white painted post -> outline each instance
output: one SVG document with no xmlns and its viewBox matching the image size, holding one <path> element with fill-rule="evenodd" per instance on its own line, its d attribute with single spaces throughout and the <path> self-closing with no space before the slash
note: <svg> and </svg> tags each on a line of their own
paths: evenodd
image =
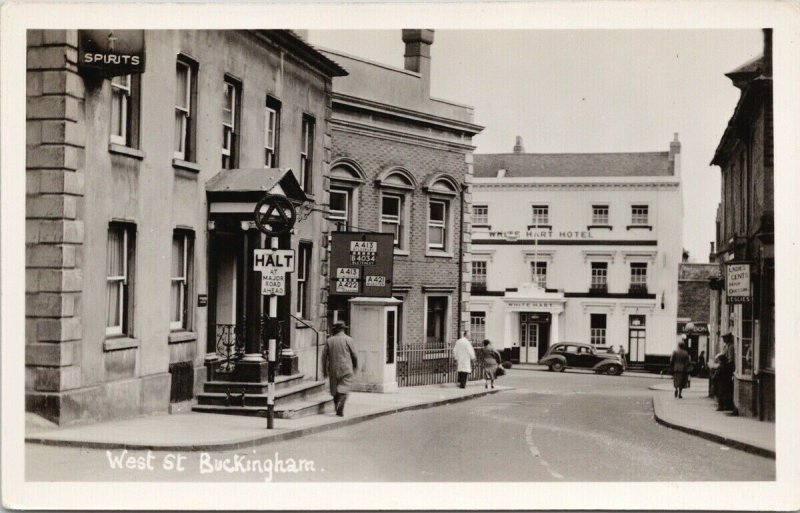
<svg viewBox="0 0 800 513">
<path fill-rule="evenodd" d="M 270 337 L 268 343 L 268 379 L 267 402 L 267 429 L 273 429 L 274 427 L 275 379 L 276 351 L 276 339 L 274 338 L 275 328 L 274 322 L 277 322 L 277 310 L 278 296 L 269 295 L 269 315 Z M 278 250 L 278 237 L 271 237 L 270 241 L 271 249 Z"/>
</svg>

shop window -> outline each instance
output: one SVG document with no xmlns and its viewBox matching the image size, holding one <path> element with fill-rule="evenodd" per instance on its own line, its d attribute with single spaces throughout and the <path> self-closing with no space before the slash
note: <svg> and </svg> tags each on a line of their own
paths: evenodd
<svg viewBox="0 0 800 513">
<path fill-rule="evenodd" d="M 607 314 L 590 314 L 590 343 L 593 345 L 606 345 L 607 320 Z"/>
<path fill-rule="evenodd" d="M 192 291 L 193 233 L 185 230 L 177 230 L 173 233 L 171 257 L 171 303 L 170 330 L 183 330 L 187 331 L 191 330 L 190 317 L 190 302 Z"/>
<path fill-rule="evenodd" d="M 313 247 L 311 242 L 300 242 L 298 250 L 297 285 L 297 298 L 296 310 L 300 317 L 304 319 L 310 319 L 309 298 L 309 290 L 308 285 L 312 251 Z"/>
<path fill-rule="evenodd" d="M 133 148 L 138 147 L 139 107 L 140 75 L 125 75 L 111 78 L 111 95 L 112 99 L 111 114 L 111 129 L 110 142 Z"/>
<path fill-rule="evenodd" d="M 230 77 L 225 77 L 224 86 L 222 121 L 223 137 L 222 152 L 222 169 L 230 169 L 236 167 L 236 163 L 238 150 L 238 134 L 239 130 L 238 126 L 240 118 L 240 103 L 241 87 L 239 83 Z"/>
<path fill-rule="evenodd" d="M 475 225 L 488 225 L 488 210 L 489 210 L 487 205 L 474 205 L 473 210 L 472 223 Z"/>
<path fill-rule="evenodd" d="M 537 261 L 531 263 L 531 281 L 537 285 L 542 288 L 546 288 L 547 284 L 547 262 Z"/>
<path fill-rule="evenodd" d="M 470 332 L 473 345 L 481 344 L 486 337 L 486 312 L 470 312 Z"/>
<path fill-rule="evenodd" d="M 273 97 L 268 95 L 266 98 L 265 115 L 264 163 L 264 168 L 273 168 L 278 167 L 278 152 L 280 125 L 280 118 L 281 102 Z"/>
<path fill-rule="evenodd" d="M 475 292 L 484 291 L 487 289 L 487 267 L 488 265 L 486 261 L 473 261 L 471 264 L 471 290 Z"/>
<path fill-rule="evenodd" d="M 594 205 L 592 208 L 592 225 L 603 226 L 609 225 L 609 205 Z"/>
<path fill-rule="evenodd" d="M 307 115 L 303 115 L 302 120 L 301 153 L 300 178 L 300 185 L 306 193 L 312 194 L 313 190 L 313 153 L 315 121 L 313 117 Z"/>
<path fill-rule="evenodd" d="M 447 335 L 447 314 L 449 297 L 445 296 L 426 296 L 426 345 L 430 348 L 445 348 Z"/>
<path fill-rule="evenodd" d="M 133 278 L 132 273 L 135 249 L 135 225 L 124 223 L 111 223 L 108 230 L 107 243 L 107 279 L 107 309 L 106 334 L 113 336 L 132 335 L 132 304 Z"/>
<path fill-rule="evenodd" d="M 440 251 L 444 252 L 448 250 L 447 244 L 448 234 L 448 218 L 449 202 L 442 200 L 434 200 L 429 200 L 428 219 L 428 237 L 427 244 L 429 250 Z"/>
<path fill-rule="evenodd" d="M 197 68 L 196 63 L 183 56 L 179 56 L 176 65 L 175 110 L 174 143 L 174 158 L 181 160 L 194 161 L 193 146 L 195 129 L 196 109 L 196 103 L 195 99 Z"/>
</svg>

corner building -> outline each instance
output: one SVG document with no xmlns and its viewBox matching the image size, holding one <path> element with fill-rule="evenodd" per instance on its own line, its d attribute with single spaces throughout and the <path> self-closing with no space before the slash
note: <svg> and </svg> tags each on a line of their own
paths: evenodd
<svg viewBox="0 0 800 513">
<path fill-rule="evenodd" d="M 456 339 L 459 329 L 466 327 L 467 282 L 462 255 L 469 252 L 469 205 L 471 201 L 472 151 L 471 138 L 483 129 L 473 122 L 473 108 L 430 97 L 431 46 L 435 37 L 433 30 L 402 30 L 405 46 L 405 70 L 323 49 L 324 54 L 348 70 L 348 76 L 334 78 L 332 127 L 333 151 L 329 181 L 329 218 L 332 229 L 395 233 L 392 295 L 401 302 L 399 309 L 398 347 L 446 347 Z M 329 320 L 350 320 L 351 304 L 348 297 L 331 295 L 328 302 Z"/>
<path fill-rule="evenodd" d="M 77 66 L 79 30 L 28 31 L 27 72 L 26 409 L 61 424 L 103 420 L 184 407 L 197 394 L 220 359 L 218 341 L 227 335 L 264 376 L 255 326 L 263 306 L 258 273 L 252 272 L 252 249 L 269 244 L 252 223 L 254 202 L 268 190 L 302 189 L 306 207 L 324 202 L 326 191 L 322 177 L 328 163 L 331 79 L 346 72 L 289 31 L 144 31 L 146 66 L 144 73 L 106 79 L 81 72 Z M 323 229 L 326 222 L 319 208 L 305 209 L 291 236 L 281 237 L 281 248 L 294 248 L 301 263 L 287 281 L 287 295 L 278 303 L 282 318 L 296 312 L 317 325 L 324 318 Z M 313 376 L 316 355 L 313 333 L 286 322 L 283 327 L 284 357 L 307 376 Z"/>
<path fill-rule="evenodd" d="M 470 258 L 471 291 L 469 309 L 473 340 L 488 338 L 514 362 L 537 362 L 552 344 L 563 341 L 590 343 L 599 349 L 624 347 L 631 367 L 656 369 L 666 365 L 676 340 L 678 266 L 681 260 L 682 207 L 680 173 L 680 144 L 676 136 L 666 152 L 582 154 L 525 154 L 520 137 L 512 154 L 476 154 L 472 225 L 472 250 Z"/>
</svg>

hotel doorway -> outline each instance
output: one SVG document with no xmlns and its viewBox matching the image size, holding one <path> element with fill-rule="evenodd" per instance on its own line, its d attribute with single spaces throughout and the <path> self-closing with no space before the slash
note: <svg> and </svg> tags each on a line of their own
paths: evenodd
<svg viewBox="0 0 800 513">
<path fill-rule="evenodd" d="M 543 356 L 546 351 L 548 346 L 550 317 L 550 313 L 540 313 L 520 312 L 520 354 L 519 359 L 520 363 L 536 363 Z"/>
<path fill-rule="evenodd" d="M 629 328 L 628 357 L 629 363 L 643 363 L 645 359 L 646 331 L 646 317 L 643 315 L 629 315 Z"/>
</svg>

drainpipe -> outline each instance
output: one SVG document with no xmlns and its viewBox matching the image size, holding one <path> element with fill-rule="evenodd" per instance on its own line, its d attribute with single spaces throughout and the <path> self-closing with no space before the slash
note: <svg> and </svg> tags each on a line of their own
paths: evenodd
<svg viewBox="0 0 800 513">
<path fill-rule="evenodd" d="M 463 280 L 463 269 L 464 265 L 463 261 L 464 233 L 464 224 L 465 206 L 464 202 L 465 192 L 465 184 L 462 184 L 460 193 L 461 209 L 459 247 L 458 272 L 458 313 L 457 317 L 458 329 L 457 338 L 460 338 L 462 331 L 463 333 L 462 316 Z"/>
</svg>

